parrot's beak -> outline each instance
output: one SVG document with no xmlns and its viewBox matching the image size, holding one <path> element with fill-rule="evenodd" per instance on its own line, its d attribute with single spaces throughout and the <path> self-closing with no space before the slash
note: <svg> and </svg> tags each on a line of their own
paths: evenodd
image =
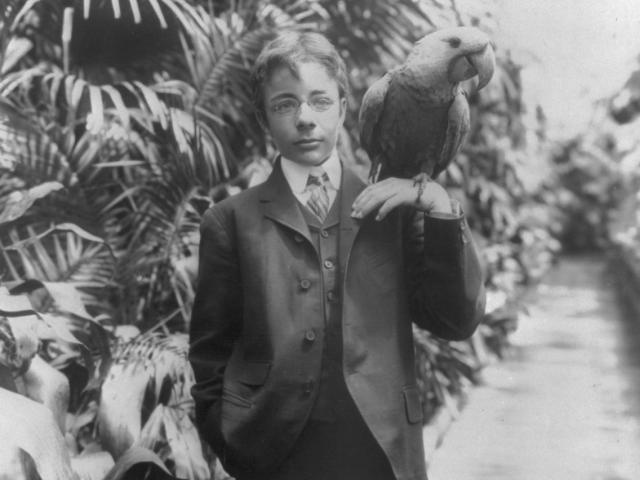
<svg viewBox="0 0 640 480">
<path fill-rule="evenodd" d="M 450 83 L 458 83 L 469 79 L 477 75 L 477 85 L 476 90 L 479 90 L 485 86 L 492 77 L 495 67 L 495 58 L 493 48 L 487 43 L 483 49 L 475 53 L 460 56 L 452 62 L 448 74 Z"/>
<path fill-rule="evenodd" d="M 494 51 L 491 45 L 487 44 L 483 51 L 469 56 L 469 60 L 473 65 L 477 72 L 479 82 L 477 87 L 477 91 L 481 89 L 489 82 L 493 75 L 495 68 L 495 56 Z"/>
</svg>

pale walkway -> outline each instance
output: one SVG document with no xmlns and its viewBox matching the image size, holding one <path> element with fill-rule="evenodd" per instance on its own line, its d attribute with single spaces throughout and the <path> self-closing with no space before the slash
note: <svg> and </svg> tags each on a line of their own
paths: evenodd
<svg viewBox="0 0 640 480">
<path fill-rule="evenodd" d="M 529 316 L 523 316 L 518 330 L 513 337 L 513 350 L 510 359 L 486 369 L 485 385 L 474 389 L 458 421 L 454 423 L 433 458 L 429 471 L 429 480 L 640 480 L 640 319 L 623 313 L 616 298 L 613 284 L 605 272 L 603 261 L 591 258 L 569 258 L 562 261 L 541 284 L 529 308 Z"/>
</svg>

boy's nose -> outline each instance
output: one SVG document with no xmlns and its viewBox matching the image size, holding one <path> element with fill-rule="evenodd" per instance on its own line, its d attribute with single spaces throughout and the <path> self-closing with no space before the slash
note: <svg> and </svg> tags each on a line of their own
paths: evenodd
<svg viewBox="0 0 640 480">
<path fill-rule="evenodd" d="M 307 102 L 301 102 L 296 118 L 296 124 L 298 128 L 306 128 L 311 125 L 315 125 L 314 112 Z"/>
</svg>

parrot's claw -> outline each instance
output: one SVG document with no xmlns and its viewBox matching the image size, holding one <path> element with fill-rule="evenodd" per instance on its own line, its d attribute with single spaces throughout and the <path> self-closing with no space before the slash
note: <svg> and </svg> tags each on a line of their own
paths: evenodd
<svg viewBox="0 0 640 480">
<path fill-rule="evenodd" d="M 424 191 L 428 183 L 433 181 L 429 175 L 423 172 L 413 177 L 413 186 L 418 188 L 418 192 L 415 201 L 416 204 L 420 204 L 421 198 Z"/>
<path fill-rule="evenodd" d="M 422 172 L 412 178 L 414 182 L 413 185 L 414 187 L 420 184 L 422 184 L 424 189 L 425 185 L 430 182 L 434 180 L 426 173 Z"/>
</svg>

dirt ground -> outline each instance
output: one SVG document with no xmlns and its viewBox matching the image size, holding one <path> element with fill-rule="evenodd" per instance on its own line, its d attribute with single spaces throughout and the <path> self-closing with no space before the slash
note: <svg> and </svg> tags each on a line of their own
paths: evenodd
<svg viewBox="0 0 640 480">
<path fill-rule="evenodd" d="M 513 339 L 513 347 L 508 360 L 488 367 L 485 373 L 485 384 L 472 391 L 468 404 L 445 437 L 442 445 L 436 452 L 429 468 L 429 480 L 636 480 L 640 478 L 640 319 L 620 306 L 612 276 L 607 270 L 603 259 L 595 257 L 570 257 L 562 260 L 539 285 Z"/>
</svg>

